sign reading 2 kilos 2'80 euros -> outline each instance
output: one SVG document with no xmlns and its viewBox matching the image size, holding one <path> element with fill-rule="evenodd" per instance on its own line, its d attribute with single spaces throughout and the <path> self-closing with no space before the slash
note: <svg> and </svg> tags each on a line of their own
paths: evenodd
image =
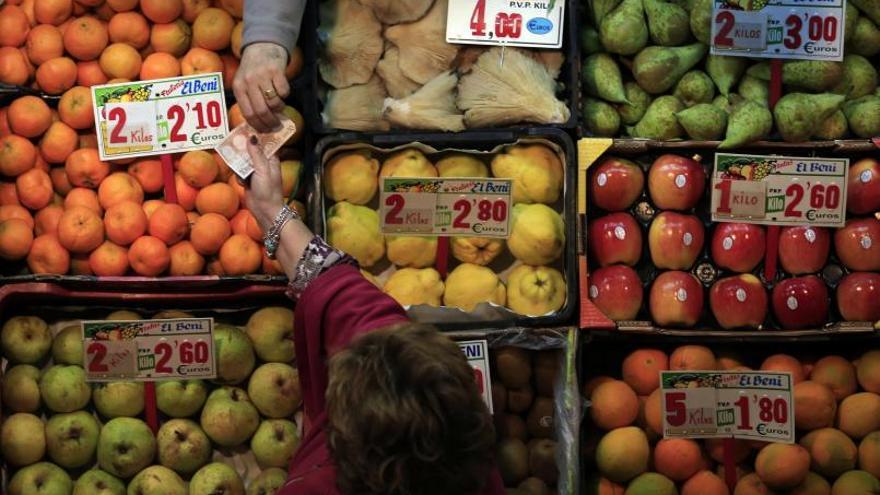
<svg viewBox="0 0 880 495">
<path fill-rule="evenodd" d="M 843 0 L 714 0 L 712 16 L 711 54 L 719 55 L 767 58 L 842 61 L 844 54 L 845 5 Z"/>
<path fill-rule="evenodd" d="M 91 87 L 99 152 L 101 160 L 113 160 L 213 148 L 228 135 L 228 127 L 222 73 L 211 73 L 180 77 Z"/>
<path fill-rule="evenodd" d="M 847 179 L 849 163 L 848 159 L 762 155 L 746 155 L 717 153 L 715 157 L 715 166 L 712 182 L 711 212 L 713 221 L 732 221 L 784 226 L 791 225 L 807 225 L 827 227 L 843 227 L 846 219 Z"/>
<path fill-rule="evenodd" d="M 566 0 L 449 0 L 448 6 L 446 40 L 450 43 L 488 45 L 508 45 L 520 47 L 553 48 L 559 49 L 562 45 L 564 11 Z"/>
</svg>

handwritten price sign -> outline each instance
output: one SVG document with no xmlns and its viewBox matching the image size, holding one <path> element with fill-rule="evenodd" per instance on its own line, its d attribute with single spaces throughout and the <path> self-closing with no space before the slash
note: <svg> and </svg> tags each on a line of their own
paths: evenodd
<svg viewBox="0 0 880 495">
<path fill-rule="evenodd" d="M 670 372 L 663 371 L 661 376 L 664 434 L 664 438 L 734 438 L 789 443 L 793 443 L 795 438 L 794 415 L 794 404 L 792 398 L 792 378 L 790 373 L 762 372 L 722 372 L 700 371 Z"/>
<path fill-rule="evenodd" d="M 491 379 L 488 352 L 488 344 L 486 340 L 478 340 L 474 341 L 462 341 L 457 343 L 474 371 L 474 377 L 480 392 L 490 412 L 493 413 L 493 406 L 491 390 Z"/>
<path fill-rule="evenodd" d="M 523 1 L 497 0 L 450 0 L 448 5 L 447 28 L 447 43 L 487 45 L 506 45 L 543 48 L 560 48 L 562 44 L 564 9 L 565 1 L 556 0 Z"/>
<path fill-rule="evenodd" d="M 384 177 L 382 181 L 380 201 L 380 221 L 383 234 L 396 234 L 442 236 L 465 235 L 503 238 L 508 236 L 512 183 L 510 179 L 448 179 L 426 178 L 392 178 Z"/>
<path fill-rule="evenodd" d="M 191 319 L 170 319 L 131 321 L 86 321 L 82 323 L 84 346 L 84 365 L 89 381 L 111 381 L 119 379 L 150 381 L 162 379 L 211 379 L 216 377 L 216 369 L 213 339 L 213 318 L 195 318 Z"/>
<path fill-rule="evenodd" d="M 102 161 L 213 148 L 227 136 L 228 128 L 222 73 L 213 73 L 185 77 L 98 86 L 92 87 L 96 128 L 99 144 L 99 153 Z"/>
<path fill-rule="evenodd" d="M 846 190 L 849 159 L 728 154 L 718 153 L 715 157 L 715 169 L 713 174 L 711 208 L 713 221 L 741 221 L 770 225 L 807 225 L 832 227 L 843 227 L 845 220 L 847 191 Z"/>
<path fill-rule="evenodd" d="M 747 57 L 843 61 L 845 10 L 843 0 L 797 0 L 715 0 L 712 21 L 711 51 L 713 55 L 742 56 Z M 744 6 L 755 10 L 743 10 Z"/>
</svg>

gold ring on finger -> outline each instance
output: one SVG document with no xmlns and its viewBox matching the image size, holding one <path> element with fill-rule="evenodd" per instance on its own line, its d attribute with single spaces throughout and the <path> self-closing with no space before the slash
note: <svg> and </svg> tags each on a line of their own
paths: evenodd
<svg viewBox="0 0 880 495">
<path fill-rule="evenodd" d="M 278 96 L 277 91 L 273 88 L 269 89 L 267 89 L 263 90 L 264 95 L 267 100 L 273 99 L 274 98 Z"/>
</svg>

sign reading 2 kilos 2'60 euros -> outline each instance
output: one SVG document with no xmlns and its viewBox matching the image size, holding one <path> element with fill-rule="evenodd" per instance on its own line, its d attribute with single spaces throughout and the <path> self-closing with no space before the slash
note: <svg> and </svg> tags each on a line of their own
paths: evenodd
<svg viewBox="0 0 880 495">
<path fill-rule="evenodd" d="M 228 126 L 224 92 L 221 72 L 172 78 L 97 86 L 92 87 L 98 147 L 101 160 L 113 160 L 214 148 L 228 135 Z"/>
<path fill-rule="evenodd" d="M 560 48 L 562 43 L 565 0 L 449 0 L 448 9 L 446 38 L 449 43 L 486 45 L 508 45 L 522 47 L 551 48 Z"/>
</svg>

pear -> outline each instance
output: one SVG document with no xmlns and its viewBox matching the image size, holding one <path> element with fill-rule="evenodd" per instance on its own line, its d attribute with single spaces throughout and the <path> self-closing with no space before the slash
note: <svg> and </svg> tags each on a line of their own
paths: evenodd
<svg viewBox="0 0 880 495">
<path fill-rule="evenodd" d="M 769 83 L 760 79 L 746 74 L 741 80 L 738 87 L 738 91 L 739 95 L 746 99 L 754 101 L 763 105 L 768 105 L 769 93 Z"/>
<path fill-rule="evenodd" d="M 605 17 L 615 9 L 619 5 L 621 0 L 594 0 L 590 3 L 592 12 L 594 24 L 596 27 L 600 26 Z"/>
<path fill-rule="evenodd" d="M 622 0 L 620 4 L 601 21 L 599 30 L 601 42 L 608 52 L 624 55 L 633 55 L 646 46 L 648 38 L 648 29 L 645 21 L 642 0 Z"/>
<path fill-rule="evenodd" d="M 833 140 L 843 139 L 846 135 L 848 131 L 848 124 L 844 113 L 842 110 L 838 110 L 829 117 L 819 124 L 814 132 L 814 137 L 818 139 Z"/>
<path fill-rule="evenodd" d="M 713 99 L 712 105 L 725 112 L 725 114 L 729 114 L 731 110 L 731 106 L 730 102 L 729 97 L 720 95 Z"/>
<path fill-rule="evenodd" d="M 697 40 L 707 45 L 710 44 L 711 32 L 711 23 L 714 0 L 694 0 L 690 14 L 690 28 L 692 33 Z"/>
<path fill-rule="evenodd" d="M 636 124 L 631 133 L 632 137 L 662 140 L 670 140 L 682 137 L 684 131 L 675 115 L 686 108 L 677 97 L 670 95 L 664 95 L 654 100 L 648 108 L 643 118 Z"/>
<path fill-rule="evenodd" d="M 845 52 L 848 53 L 861 55 L 867 57 L 871 57 L 880 52 L 880 29 L 869 19 L 865 17 L 859 17 L 857 20 L 851 36 L 848 36 L 845 46 Z M 849 29 L 846 34 L 850 34 Z"/>
<path fill-rule="evenodd" d="M 814 92 L 822 92 L 830 90 L 840 83 L 844 74 L 843 63 L 815 60 L 794 60 L 784 62 L 782 73 L 783 84 Z M 765 61 L 752 66 L 747 70 L 747 74 L 765 81 L 770 81 L 770 65 Z"/>
<path fill-rule="evenodd" d="M 662 47 L 654 46 L 648 47 L 638 53 L 633 62 L 632 72 L 637 83 L 647 92 L 653 94 L 665 93 L 677 83 L 685 73 L 702 60 L 706 52 L 706 46 L 700 43 L 695 43 L 680 47 Z"/>
<path fill-rule="evenodd" d="M 691 70 L 684 75 L 676 85 L 673 95 L 679 98 L 685 106 L 690 107 L 700 103 L 709 103 L 713 100 L 715 87 L 712 80 L 705 72 L 698 70 Z"/>
<path fill-rule="evenodd" d="M 654 44 L 665 46 L 677 46 L 686 42 L 689 37 L 689 16 L 685 9 L 676 4 L 662 0 L 643 0 L 651 39 Z"/>
<path fill-rule="evenodd" d="M 851 0 L 849 1 L 876 24 L 880 24 L 880 1 L 874 0 Z"/>
<path fill-rule="evenodd" d="M 845 95 L 848 99 L 856 99 L 873 93 L 877 89 L 878 79 L 877 71 L 868 59 L 860 55 L 846 55 L 843 62 L 844 72 L 843 80 L 834 88 L 833 92 Z"/>
<path fill-rule="evenodd" d="M 713 81 L 721 95 L 727 96 L 736 83 L 740 80 L 747 67 L 748 63 L 747 59 L 740 57 L 733 57 L 714 55 L 709 55 L 706 62 L 706 71 Z"/>
<path fill-rule="evenodd" d="M 677 113 L 676 118 L 687 134 L 691 139 L 705 141 L 714 141 L 719 139 L 723 135 L 726 128 L 728 116 L 726 111 L 716 105 L 705 103 L 701 103 Z"/>
<path fill-rule="evenodd" d="M 728 120 L 728 125 L 725 139 L 719 144 L 718 149 L 725 149 L 738 147 L 766 138 L 770 133 L 773 123 L 773 116 L 767 107 L 751 100 L 746 100 L 733 107 Z"/>
<path fill-rule="evenodd" d="M 616 106 L 621 122 L 628 125 L 635 125 L 643 116 L 652 100 L 651 96 L 647 93 L 635 82 L 627 82 L 624 86 L 626 95 L 627 103 L 623 103 Z"/>
<path fill-rule="evenodd" d="M 626 97 L 619 65 L 608 55 L 603 53 L 591 55 L 584 60 L 582 72 L 582 78 L 587 94 L 598 97 L 609 102 L 620 103 L 626 102 Z"/>
<path fill-rule="evenodd" d="M 586 128 L 590 135 L 602 137 L 614 137 L 617 133 L 620 126 L 620 117 L 614 107 L 609 104 L 597 99 L 591 98 L 585 98 L 583 106 L 583 116 Z"/>
<path fill-rule="evenodd" d="M 593 26 L 586 26 L 581 28 L 581 48 L 584 55 L 589 55 L 603 51 L 598 31 Z"/>
<path fill-rule="evenodd" d="M 524 263 L 537 266 L 550 264 L 561 256 L 565 243 L 565 232 L 563 220 L 560 214 L 548 206 L 541 204 L 528 205 L 524 204 L 516 204 L 513 209 L 510 224 L 510 235 L 508 239 L 508 248 L 513 256 Z"/>
<path fill-rule="evenodd" d="M 860 16 L 858 9 L 850 3 L 845 3 L 845 36 L 844 40 L 847 45 L 852 38 L 856 31 L 856 27 Z M 850 46 L 846 46 L 847 50 Z"/>
<path fill-rule="evenodd" d="M 873 95 L 869 95 L 846 103 L 843 109 L 851 132 L 861 138 L 871 138 L 880 135 L 880 96 Z"/>
<path fill-rule="evenodd" d="M 801 142 L 808 141 L 813 135 L 819 124 L 839 110 L 845 99 L 842 95 L 828 93 L 815 95 L 803 93 L 788 93 L 781 98 L 774 107 L 773 113 L 777 127 L 786 142 Z"/>
</svg>

